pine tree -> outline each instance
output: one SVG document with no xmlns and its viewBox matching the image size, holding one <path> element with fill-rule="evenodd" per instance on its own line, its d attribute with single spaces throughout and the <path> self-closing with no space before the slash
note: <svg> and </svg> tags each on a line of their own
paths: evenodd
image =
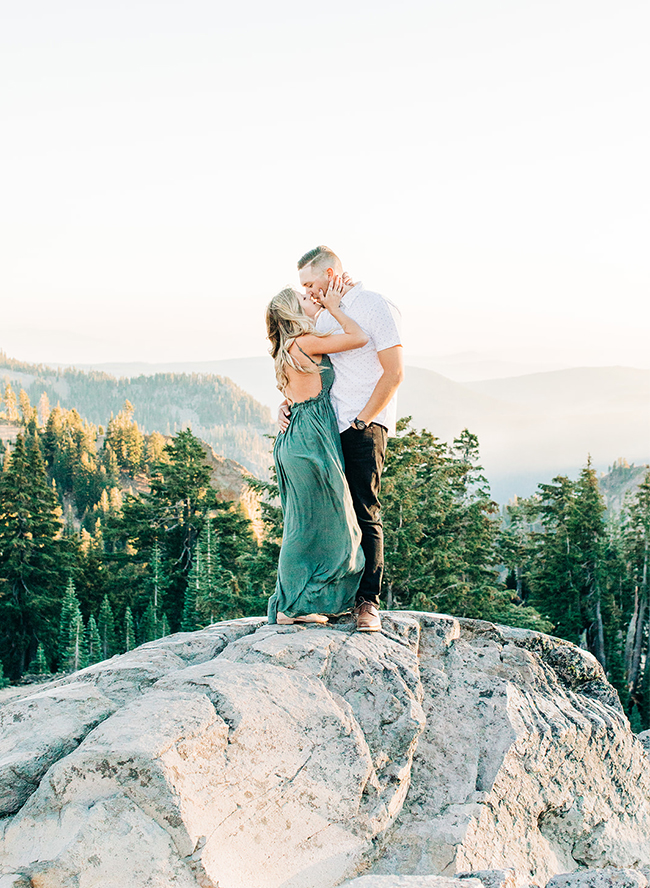
<svg viewBox="0 0 650 888">
<path fill-rule="evenodd" d="M 150 467 L 160 462 L 164 459 L 165 438 L 159 432 L 154 432 L 147 437 L 146 448 L 146 460 Z"/>
<path fill-rule="evenodd" d="M 148 602 L 142 617 L 139 636 L 141 643 L 153 640 L 160 637 L 161 627 L 161 604 L 169 589 L 169 579 L 163 561 L 162 548 L 157 538 L 152 548 L 147 568 L 146 578 L 144 586 L 145 592 L 148 596 Z"/>
<path fill-rule="evenodd" d="M 247 615 L 263 615 L 266 611 L 269 597 L 275 589 L 277 577 L 277 568 L 283 531 L 283 515 L 278 503 L 279 492 L 273 467 L 271 482 L 249 479 L 248 485 L 257 495 L 260 506 L 263 529 L 262 538 L 258 543 L 252 542 L 248 552 L 239 556 L 239 564 L 244 567 L 248 598 Z"/>
<path fill-rule="evenodd" d="M 88 664 L 88 647 L 85 629 L 81 612 L 77 611 L 72 617 L 70 622 L 68 636 L 68 642 L 62 662 L 63 670 L 67 672 L 73 672 L 85 668 Z"/>
<path fill-rule="evenodd" d="M 116 458 L 119 468 L 131 475 L 135 474 L 142 466 L 144 454 L 144 438 L 138 427 L 137 423 L 133 420 L 134 407 L 127 399 L 123 408 L 116 417 L 112 417 L 108 424 L 105 441 L 105 446 L 110 449 Z"/>
<path fill-rule="evenodd" d="M 565 476 L 558 476 L 549 484 L 539 484 L 538 515 L 542 530 L 534 535 L 533 550 L 529 559 L 531 565 L 530 582 L 531 588 L 530 603 L 553 624 L 555 634 L 580 645 L 585 627 L 583 620 L 580 579 L 580 554 L 573 538 L 573 513 L 575 501 L 575 483 Z"/>
<path fill-rule="evenodd" d="M 620 517 L 616 516 L 609 519 L 607 524 L 600 569 L 601 599 L 607 678 L 617 691 L 623 708 L 628 712 L 630 701 L 630 697 L 625 664 L 625 649 L 626 631 L 630 608 L 631 598 L 627 568 L 623 546 Z"/>
<path fill-rule="evenodd" d="M 127 606 L 125 611 L 124 626 L 124 632 L 123 636 L 124 640 L 124 650 L 127 652 L 134 649 L 136 645 L 134 623 L 132 613 L 130 607 Z"/>
<path fill-rule="evenodd" d="M 117 653 L 117 646 L 114 615 L 107 595 L 103 597 L 97 621 L 98 630 L 100 638 L 100 660 L 108 659 Z"/>
<path fill-rule="evenodd" d="M 606 669 L 605 641 L 602 608 L 603 574 L 603 565 L 605 550 L 605 526 L 603 518 L 605 509 L 596 474 L 589 458 L 587 464 L 581 471 L 575 486 L 575 497 L 570 530 L 579 558 L 579 571 L 575 576 L 579 587 L 582 609 L 582 619 L 588 648 Z"/>
<path fill-rule="evenodd" d="M 185 590 L 181 626 L 181 631 L 193 631 L 198 628 L 199 623 L 198 612 L 198 603 L 201 590 L 201 553 L 197 545 Z"/>
<path fill-rule="evenodd" d="M 166 614 L 163 613 L 161 627 L 161 632 L 160 637 L 167 637 L 170 633 L 170 629 Z"/>
<path fill-rule="evenodd" d="M 41 427 L 46 427 L 51 411 L 50 403 L 47 395 L 44 391 L 40 397 L 37 409 Z"/>
<path fill-rule="evenodd" d="M 419 433 L 409 427 L 409 419 L 398 422 L 398 437 L 390 438 L 382 484 L 385 549 L 385 583 L 388 605 L 448 613 L 543 629 L 549 626 L 534 609 L 513 603 L 512 594 L 499 580 L 498 565 L 501 559 L 497 544 L 499 535 L 498 507 L 491 499 L 487 482 L 478 463 L 478 439 L 466 430 L 449 446 L 424 429 Z"/>
<path fill-rule="evenodd" d="M 19 413 L 17 407 L 17 398 L 10 384 L 7 383 L 4 394 L 5 414 L 6 419 L 10 422 L 17 422 L 19 419 Z"/>
<path fill-rule="evenodd" d="M 102 642 L 97 624 L 92 614 L 89 619 L 87 630 L 88 644 L 88 665 L 92 665 L 103 660 Z"/>
<path fill-rule="evenodd" d="M 159 629 L 154 608 L 153 603 L 150 599 L 139 623 L 138 640 L 141 645 L 154 640 L 159 637 L 158 634 Z"/>
<path fill-rule="evenodd" d="M 509 571 L 506 585 L 513 590 L 513 596 L 516 603 L 526 604 L 530 593 L 529 579 L 536 521 L 538 516 L 538 500 L 534 497 L 526 498 L 516 497 L 504 507 L 498 545 L 500 559 Z"/>
<path fill-rule="evenodd" d="M 118 530 L 138 552 L 150 551 L 159 539 L 165 555 L 165 563 L 174 567 L 169 580 L 169 590 L 162 603 L 175 626 L 181 623 L 188 577 L 191 567 L 197 538 L 208 516 L 216 503 L 216 494 L 210 483 L 211 471 L 206 462 L 205 453 L 200 441 L 187 429 L 176 436 L 164 449 L 165 460 L 155 465 L 150 493 L 142 496 L 127 496 Z"/>
<path fill-rule="evenodd" d="M 638 707 L 640 714 L 642 729 L 646 730 L 650 728 L 650 654 L 646 653 L 645 664 L 641 683 L 637 690 Z"/>
<path fill-rule="evenodd" d="M 605 509 L 596 474 L 589 459 L 576 481 L 560 475 L 550 484 L 540 484 L 537 505 L 541 531 L 534 531 L 528 561 L 530 573 L 531 603 L 553 623 L 555 634 L 581 645 L 594 654 L 618 685 L 622 698 L 626 698 L 624 671 L 622 661 L 622 612 L 616 601 L 616 594 L 608 574 L 607 564 L 612 555 L 604 519 Z M 608 663 L 608 654 L 614 659 Z"/>
<path fill-rule="evenodd" d="M 19 393 L 19 398 L 20 412 L 23 424 L 27 427 L 34 420 L 36 413 L 35 409 L 31 405 L 30 400 L 26 392 L 22 388 Z"/>
<path fill-rule="evenodd" d="M 80 611 L 79 601 L 76 592 L 76 587 L 71 576 L 68 581 L 62 601 L 59 622 L 58 643 L 57 647 L 58 659 L 61 664 L 65 658 L 69 643 L 70 625 Z"/>
<path fill-rule="evenodd" d="M 102 461 L 107 473 L 107 479 L 110 487 L 116 486 L 119 482 L 120 469 L 117 457 L 111 445 L 105 441 L 102 450 Z"/>
<path fill-rule="evenodd" d="M 9 684 L 9 680 L 5 677 L 3 664 L 0 660 L 0 689 L 6 688 Z"/>
<path fill-rule="evenodd" d="M 218 575 L 221 570 L 218 552 L 216 551 L 214 535 L 211 520 L 207 519 L 197 540 L 194 564 L 187 584 L 196 583 L 196 610 L 199 615 L 199 621 L 201 625 L 213 622 L 218 611 L 218 598 L 220 590 L 218 582 Z M 196 566 L 196 580 L 193 579 Z"/>
<path fill-rule="evenodd" d="M 641 716 L 638 708 L 636 704 L 632 706 L 629 718 L 630 725 L 630 729 L 632 733 L 637 734 L 643 730 L 643 726 Z"/>
<path fill-rule="evenodd" d="M 64 543 L 59 538 L 61 528 L 59 507 L 54 493 L 47 479 L 37 436 L 19 436 L 0 477 L 0 580 L 5 594 L 0 600 L 0 651 L 10 666 L 12 678 L 19 678 L 36 650 L 39 638 L 52 650 L 55 646 L 54 629 L 60 608 L 61 580 L 69 571 Z"/>
<path fill-rule="evenodd" d="M 623 546 L 633 597 L 630 603 L 630 611 L 625 648 L 625 659 L 628 687 L 632 698 L 635 702 L 639 696 L 642 677 L 642 661 L 645 649 L 647 662 L 650 657 L 648 650 L 648 625 L 650 621 L 650 471 L 648 471 L 638 489 L 635 496 L 627 501 L 623 515 Z M 650 719 L 650 712 L 644 711 L 644 716 Z"/>
<path fill-rule="evenodd" d="M 218 504 L 215 516 L 207 520 L 197 542 L 197 548 L 201 553 L 201 566 L 197 607 L 201 624 L 206 625 L 216 621 L 266 613 L 269 594 L 255 587 L 251 580 L 251 572 L 258 569 L 257 561 L 260 556 L 260 551 L 252 529 L 252 524 L 239 505 Z"/>
<path fill-rule="evenodd" d="M 44 648 L 42 643 L 39 643 L 35 657 L 30 664 L 27 671 L 32 674 L 45 675 L 52 674 L 48 664 Z"/>
</svg>

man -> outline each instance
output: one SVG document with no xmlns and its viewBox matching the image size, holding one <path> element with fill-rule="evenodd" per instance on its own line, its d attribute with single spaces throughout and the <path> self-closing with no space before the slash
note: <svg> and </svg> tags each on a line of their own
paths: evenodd
<svg viewBox="0 0 650 888">
<path fill-rule="evenodd" d="M 331 399 L 338 422 L 345 464 L 345 471 L 362 535 L 362 546 L 366 560 L 365 571 L 360 584 L 354 613 L 359 631 L 380 631 L 379 606 L 384 562 L 383 547 L 383 532 L 380 511 L 379 494 L 388 434 L 395 434 L 396 412 L 396 392 L 403 379 L 403 362 L 398 309 L 381 295 L 364 289 L 360 281 L 346 293 L 341 303 L 342 310 L 360 325 L 369 338 L 367 345 L 344 353 L 329 355 L 335 370 L 335 380 L 331 392 Z M 328 247 L 319 246 L 305 254 L 298 262 L 300 281 L 307 295 L 318 303 L 321 291 L 325 293 L 331 280 L 343 274 L 341 261 Z M 339 326 L 325 310 L 317 317 L 316 326 L 320 332 L 337 332 Z M 285 421 L 280 427 L 287 428 L 289 412 L 285 407 Z"/>
</svg>

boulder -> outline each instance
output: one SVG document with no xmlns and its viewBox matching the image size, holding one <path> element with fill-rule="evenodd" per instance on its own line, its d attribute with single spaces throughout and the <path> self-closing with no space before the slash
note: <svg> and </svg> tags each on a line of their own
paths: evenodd
<svg viewBox="0 0 650 888">
<path fill-rule="evenodd" d="M 477 879 L 457 879 L 432 875 L 424 876 L 399 876 L 365 875 L 341 884 L 341 888 L 484 888 L 483 884 Z"/>
<path fill-rule="evenodd" d="M 31 888 L 31 880 L 26 876 L 19 874 L 7 874 L 5 875 L 0 875 L 0 888 Z"/>
<path fill-rule="evenodd" d="M 460 619 L 458 636 L 442 655 L 438 636 L 427 631 L 429 623 L 440 628 L 440 618 L 423 615 L 420 655 L 426 725 L 413 761 L 410 792 L 391 837 L 372 869 L 378 873 L 442 873 L 514 868 L 521 883 L 545 884 L 552 875 L 585 866 L 641 866 L 650 854 L 650 782 L 641 745 L 631 732 L 614 691 L 605 679 L 600 665 L 591 655 L 572 644 L 537 633 Z"/>
<path fill-rule="evenodd" d="M 650 864 L 650 789 L 643 752 L 596 660 L 574 645 L 536 633 L 433 614 L 394 612 L 383 615 L 383 633 L 356 633 L 350 620 L 327 626 L 268 626 L 262 618 L 232 621 L 161 639 L 1 705 L 0 781 L 5 816 L 0 821 L 0 888 L 28 885 L 44 888 L 269 888 L 511 888 L 546 884 L 551 877 L 582 880 L 589 869 L 611 879 L 637 878 L 637 882 L 580 882 L 580 888 L 647 888 L 642 869 Z"/>
<path fill-rule="evenodd" d="M 0 708 L 0 816 L 15 813 L 33 793 L 50 766 L 72 751 L 91 730 L 115 711 L 115 705 L 97 689 L 77 682 L 65 686 L 36 692 L 26 698 L 9 702 Z"/>
<path fill-rule="evenodd" d="M 646 730 L 638 734 L 637 738 L 643 747 L 646 755 L 650 755 L 650 730 Z"/>
<path fill-rule="evenodd" d="M 554 876 L 548 883 L 547 888 L 647 888 L 648 880 L 645 874 L 637 870 L 619 869 L 609 867 L 599 870 L 587 870 Z"/>
</svg>

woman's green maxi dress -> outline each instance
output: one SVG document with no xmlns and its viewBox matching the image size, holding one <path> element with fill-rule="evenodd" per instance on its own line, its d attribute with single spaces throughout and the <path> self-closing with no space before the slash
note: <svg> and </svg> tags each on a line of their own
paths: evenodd
<svg viewBox="0 0 650 888">
<path fill-rule="evenodd" d="M 268 621 L 275 624 L 278 611 L 292 617 L 313 613 L 338 614 L 353 608 L 365 561 L 361 545 L 361 536 L 345 475 L 339 432 L 329 393 L 335 374 L 326 354 L 320 363 L 322 388 L 319 396 L 291 405 L 291 419 L 287 431 L 276 436 L 274 457 L 284 520 L 283 540 L 279 558 L 277 584 L 268 606 Z"/>
</svg>

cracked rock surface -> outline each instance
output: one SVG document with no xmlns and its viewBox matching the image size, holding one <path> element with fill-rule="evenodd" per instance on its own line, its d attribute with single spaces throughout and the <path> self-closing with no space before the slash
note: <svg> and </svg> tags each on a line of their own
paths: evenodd
<svg viewBox="0 0 650 888">
<path fill-rule="evenodd" d="M 597 661 L 574 645 L 536 633 L 432 614 L 395 612 L 383 615 L 383 633 L 356 633 L 349 621 L 326 627 L 269 626 L 261 619 L 236 620 L 161 639 L 0 705 L 0 887 L 85 888 L 329 888 L 345 884 L 371 888 L 544 885 L 554 876 L 556 888 L 572 884 L 614 884 L 623 872 L 639 888 L 647 883 L 642 871 L 650 864 L 650 786 L 643 747 L 634 736 Z"/>
</svg>

